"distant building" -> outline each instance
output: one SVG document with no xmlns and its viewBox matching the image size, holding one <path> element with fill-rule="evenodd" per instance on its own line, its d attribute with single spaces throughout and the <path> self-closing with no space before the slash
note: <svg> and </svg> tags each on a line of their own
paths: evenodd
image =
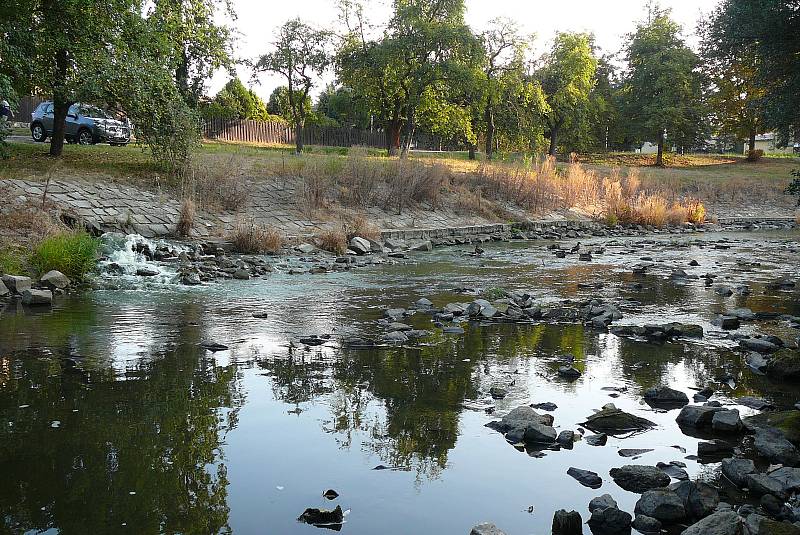
<svg viewBox="0 0 800 535">
<path fill-rule="evenodd" d="M 791 143 L 786 147 L 777 147 L 777 135 L 774 133 L 764 133 L 766 134 L 757 135 L 755 139 L 755 150 L 761 150 L 766 154 L 776 154 L 780 153 L 789 154 L 800 152 L 800 142 Z M 744 151 L 746 153 L 748 149 L 748 144 L 745 144 Z"/>
</svg>

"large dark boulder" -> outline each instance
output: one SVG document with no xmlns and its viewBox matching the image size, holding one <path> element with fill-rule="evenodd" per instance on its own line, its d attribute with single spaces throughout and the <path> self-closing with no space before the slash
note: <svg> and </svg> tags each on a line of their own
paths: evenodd
<svg viewBox="0 0 800 535">
<path fill-rule="evenodd" d="M 654 518 L 664 523 L 676 523 L 686 519 L 686 514 L 682 499 L 674 492 L 668 489 L 656 489 L 644 492 L 635 505 L 635 513 Z"/>
<path fill-rule="evenodd" d="M 620 468 L 614 468 L 609 471 L 610 475 L 614 480 L 617 485 L 624 489 L 632 492 L 641 493 L 653 489 L 667 487 L 670 483 L 671 479 L 668 475 L 658 468 L 654 466 L 642 465 L 626 465 Z"/>
</svg>

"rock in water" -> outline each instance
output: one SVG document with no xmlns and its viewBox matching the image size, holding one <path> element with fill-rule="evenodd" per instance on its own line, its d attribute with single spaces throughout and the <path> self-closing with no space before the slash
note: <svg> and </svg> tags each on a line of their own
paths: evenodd
<svg viewBox="0 0 800 535">
<path fill-rule="evenodd" d="M 41 284 L 53 290 L 57 289 L 62 290 L 70 286 L 70 281 L 68 277 L 59 271 L 55 270 L 51 270 L 43 275 L 40 279 Z"/>
<path fill-rule="evenodd" d="M 738 410 L 734 409 L 731 410 L 725 410 L 714 413 L 712 420 L 712 428 L 713 430 L 725 433 L 731 433 L 740 432 L 743 428 Z"/>
<path fill-rule="evenodd" d="M 557 511 L 554 515 L 552 526 L 552 535 L 582 535 L 583 531 L 582 526 L 582 519 L 580 515 L 577 511 L 572 511 L 568 512 L 562 509 Z"/>
<path fill-rule="evenodd" d="M 693 427 L 698 428 L 712 426 L 713 417 L 715 413 L 726 409 L 720 407 L 705 405 L 686 405 L 681 411 L 676 419 L 677 423 L 681 426 Z"/>
<path fill-rule="evenodd" d="M 757 514 L 752 514 L 746 517 L 745 525 L 747 529 L 744 531 L 750 535 L 800 535 L 800 527 L 786 522 L 779 522 Z"/>
<path fill-rule="evenodd" d="M 674 492 L 668 489 L 657 489 L 644 492 L 635 505 L 635 512 L 658 520 L 665 523 L 674 523 L 683 520 L 686 516 L 685 510 L 681 498 Z"/>
<path fill-rule="evenodd" d="M 571 366 L 560 366 L 558 369 L 558 375 L 566 379 L 571 380 L 576 380 L 581 376 L 581 372 L 575 368 Z"/>
<path fill-rule="evenodd" d="M 342 524 L 344 516 L 341 506 L 337 506 L 334 510 L 328 510 L 313 508 L 308 508 L 298 517 L 298 521 L 314 525 L 329 525 Z"/>
<path fill-rule="evenodd" d="M 596 489 L 602 487 L 602 480 L 597 473 L 590 471 L 572 467 L 567 470 L 567 474 L 574 478 L 582 485 L 589 488 Z"/>
<path fill-rule="evenodd" d="M 629 513 L 622 511 L 615 507 L 595 510 L 587 522 L 593 533 L 608 535 L 629 535 L 632 521 L 632 517 Z"/>
<path fill-rule="evenodd" d="M 718 490 L 703 482 L 681 481 L 682 482 L 672 484 L 669 488 L 677 494 L 682 500 L 686 514 L 688 518 L 700 519 L 715 511 L 720 502 Z"/>
<path fill-rule="evenodd" d="M 739 535 L 741 532 L 741 520 L 738 514 L 733 511 L 721 511 L 710 515 L 685 529 L 681 535 Z"/>
<path fill-rule="evenodd" d="M 782 433 L 777 430 L 763 429 L 756 432 L 754 444 L 757 451 L 771 462 L 791 466 L 800 466 L 800 453 L 796 447 L 784 437 Z"/>
<path fill-rule="evenodd" d="M 722 474 L 726 477 L 733 483 L 740 488 L 746 486 L 747 476 L 755 471 L 755 466 L 752 460 L 739 458 L 728 458 L 722 460 L 721 467 Z"/>
<path fill-rule="evenodd" d="M 37 305 L 48 305 L 52 304 L 52 292 L 48 290 L 25 289 L 22 293 L 22 304 L 36 306 Z"/>
<path fill-rule="evenodd" d="M 662 525 L 660 521 L 654 518 L 645 515 L 637 514 L 632 523 L 632 527 L 641 533 L 648 535 L 655 535 L 660 533 Z"/>
<path fill-rule="evenodd" d="M 590 512 L 593 513 L 597 510 L 603 509 L 611 507 L 618 508 L 618 504 L 617 503 L 610 494 L 604 494 L 591 500 L 588 507 Z"/>
<path fill-rule="evenodd" d="M 22 294 L 26 290 L 31 289 L 31 279 L 25 276 L 3 275 L 2 280 L 7 289 L 16 294 Z"/>
<path fill-rule="evenodd" d="M 590 416 L 581 424 L 592 431 L 614 435 L 636 431 L 640 431 L 654 427 L 656 424 L 651 421 L 625 412 L 617 408 L 612 405 Z"/>
<path fill-rule="evenodd" d="M 642 493 L 649 490 L 666 487 L 670 484 L 671 478 L 657 467 L 645 465 L 625 465 L 624 467 L 611 469 L 609 473 L 614 480 L 616 484 L 625 490 L 638 493 Z"/>
<path fill-rule="evenodd" d="M 648 389 L 644 394 L 644 398 L 647 403 L 652 406 L 669 407 L 679 407 L 689 403 L 686 393 L 664 386 Z"/>
<path fill-rule="evenodd" d="M 469 535 L 506 535 L 504 532 L 491 523 L 482 523 L 473 527 Z"/>
</svg>

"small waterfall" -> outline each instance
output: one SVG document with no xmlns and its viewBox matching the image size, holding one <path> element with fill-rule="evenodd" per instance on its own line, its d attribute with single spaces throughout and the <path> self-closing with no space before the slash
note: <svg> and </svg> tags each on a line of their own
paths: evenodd
<svg viewBox="0 0 800 535">
<path fill-rule="evenodd" d="M 93 281 L 97 287 L 107 289 L 133 289 L 155 285 L 173 284 L 177 282 L 178 256 L 181 252 L 190 251 L 189 247 L 164 240 L 152 240 L 137 234 L 108 233 L 101 235 L 101 259 L 98 264 L 98 274 Z"/>
</svg>

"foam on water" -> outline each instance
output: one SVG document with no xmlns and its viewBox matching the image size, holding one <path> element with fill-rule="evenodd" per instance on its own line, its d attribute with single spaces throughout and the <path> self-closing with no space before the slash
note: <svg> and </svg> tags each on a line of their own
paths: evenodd
<svg viewBox="0 0 800 535">
<path fill-rule="evenodd" d="M 157 248 L 166 246 L 177 255 L 184 251 L 188 251 L 187 246 L 163 240 L 152 240 L 137 234 L 106 233 L 101 236 L 101 259 L 98 263 L 98 273 L 92 281 L 96 287 L 104 289 L 136 289 L 161 285 L 178 283 L 177 262 L 161 262 L 150 260 L 142 251 L 146 249 L 154 253 Z M 158 271 L 158 275 L 152 276 L 143 276 L 139 274 L 145 271 Z"/>
</svg>

